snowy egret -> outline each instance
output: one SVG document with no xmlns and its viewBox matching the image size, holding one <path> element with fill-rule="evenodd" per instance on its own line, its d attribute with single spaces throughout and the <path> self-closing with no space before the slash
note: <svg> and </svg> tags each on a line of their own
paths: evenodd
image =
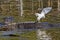
<svg viewBox="0 0 60 40">
<path fill-rule="evenodd" d="M 51 11 L 52 7 L 47 7 L 43 9 L 40 15 L 40 13 L 35 13 L 35 14 L 37 18 L 37 22 L 39 22 L 41 18 L 45 18 L 45 14 L 46 14 Z"/>
</svg>

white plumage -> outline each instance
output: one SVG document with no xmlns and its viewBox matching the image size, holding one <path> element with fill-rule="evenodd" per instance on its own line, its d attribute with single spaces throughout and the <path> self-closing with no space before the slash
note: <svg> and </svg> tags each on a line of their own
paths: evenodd
<svg viewBox="0 0 60 40">
<path fill-rule="evenodd" d="M 46 7 L 48 8 L 44 8 L 41 13 L 42 14 L 38 13 L 35 13 L 35 14 L 37 17 L 37 21 L 40 21 L 41 18 L 45 18 L 45 14 L 46 14 L 51 11 L 52 7 Z"/>
</svg>

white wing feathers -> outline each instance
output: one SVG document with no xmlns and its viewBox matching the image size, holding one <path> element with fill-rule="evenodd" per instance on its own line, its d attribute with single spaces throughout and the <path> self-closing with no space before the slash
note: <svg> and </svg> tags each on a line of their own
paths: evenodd
<svg viewBox="0 0 60 40">
<path fill-rule="evenodd" d="M 43 9 L 41 13 L 47 14 L 47 13 L 51 11 L 52 7 L 47 7 Z"/>
<path fill-rule="evenodd" d="M 45 18 L 45 14 L 46 14 L 51 11 L 52 7 L 46 7 L 48 8 L 44 8 L 41 13 L 42 14 L 36 13 L 35 14 L 37 17 L 37 21 L 40 21 L 41 18 Z"/>
</svg>

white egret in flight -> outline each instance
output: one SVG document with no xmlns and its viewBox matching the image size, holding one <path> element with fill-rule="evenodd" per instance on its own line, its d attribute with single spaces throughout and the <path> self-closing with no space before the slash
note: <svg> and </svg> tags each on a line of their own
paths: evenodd
<svg viewBox="0 0 60 40">
<path fill-rule="evenodd" d="M 45 14 L 46 14 L 51 11 L 52 7 L 47 7 L 43 9 L 40 15 L 40 13 L 35 13 L 35 14 L 37 17 L 37 22 L 40 21 L 41 18 L 45 18 Z"/>
</svg>

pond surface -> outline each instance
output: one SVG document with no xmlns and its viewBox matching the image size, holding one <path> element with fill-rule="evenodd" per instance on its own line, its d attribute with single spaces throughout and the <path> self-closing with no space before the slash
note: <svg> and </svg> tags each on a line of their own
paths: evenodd
<svg viewBox="0 0 60 40">
<path fill-rule="evenodd" d="M 44 31 L 45 34 L 45 36 L 49 36 L 46 33 L 44 29 L 44 27 L 45 29 L 50 29 L 55 27 L 60 28 L 60 24 L 50 24 L 45 22 L 45 23 L 38 23 L 38 25 L 35 26 L 35 23 L 24 23 L 21 25 L 22 27 L 26 27 L 26 29 L 17 29 L 12 31 L 0 31 L 0 38 L 5 38 L 8 39 L 8 38 L 11 39 L 11 38 L 15 40 L 15 38 L 17 38 L 17 40 L 37 40 L 38 39 L 39 40 L 37 37 L 37 31 L 38 31 L 38 29 L 40 29 L 41 28 L 43 31 L 39 31 L 38 33 L 39 33 L 40 37 L 39 38 L 42 38 L 40 34 L 43 34 L 43 31 Z M 53 32 L 57 32 L 56 28 L 55 31 L 53 30 L 53 31 L 48 30 L 48 32 L 53 33 Z M 34 28 L 32 28 L 32 27 L 36 27 L 36 26 L 38 27 L 38 29 L 34 29 Z M 32 29 L 29 28 L 28 30 L 27 27 L 31 27 Z M 40 27 L 40 26 L 42 26 Z M 40 32 L 42 32 L 40 33 Z M 33 26 L 32 26 L 33 25 Z M 40 28 L 39 28 L 40 27 Z M 42 28 L 41 27 L 42 27 Z M 60 35 L 60 34 L 59 35 Z"/>
<path fill-rule="evenodd" d="M 25 37 L 20 36 L 21 34 L 25 35 L 26 35 L 26 33 L 31 32 L 36 30 L 31 29 L 27 30 L 29 29 L 22 29 L 24 30 L 20 30 L 10 31 L 0 31 L 0 38 L 6 39 L 10 38 L 9 39 L 13 38 L 13 39 L 17 38 L 19 40 L 28 40 L 28 38 L 24 36 Z M 25 33 L 25 34 L 24 34 L 24 33 Z"/>
<path fill-rule="evenodd" d="M 25 30 L 21 30 L 11 31 L 0 31 L 0 38 L 7 38 L 5 39 L 10 38 L 16 37 L 20 40 L 28 40 L 28 37 L 23 37 L 19 35 L 23 34 L 24 34 L 24 35 L 29 33 L 27 32 L 32 32 L 33 31 L 37 32 L 38 30 L 37 28 L 37 30 L 31 29 L 27 30 L 29 29 L 23 29 Z M 43 33 L 44 32 L 40 31 L 39 32 Z M 36 35 L 38 34 L 34 34 Z M 36 36 L 36 37 L 37 37 L 38 36 Z"/>
</svg>

